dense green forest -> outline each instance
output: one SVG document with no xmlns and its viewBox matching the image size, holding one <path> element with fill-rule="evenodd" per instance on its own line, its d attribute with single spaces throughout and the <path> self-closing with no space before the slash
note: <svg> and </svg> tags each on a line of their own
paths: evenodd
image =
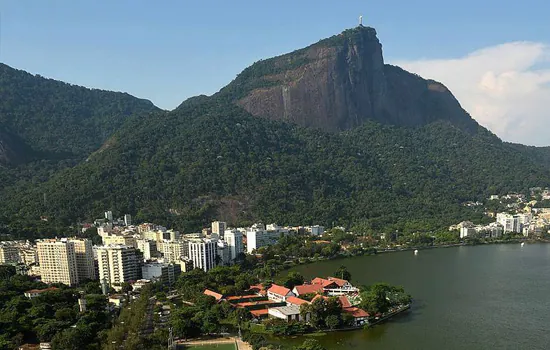
<svg viewBox="0 0 550 350">
<path fill-rule="evenodd" d="M 467 201 L 484 199 L 488 194 L 524 191 L 533 186 L 547 186 L 550 182 L 548 171 L 531 160 L 520 151 L 510 147 L 488 132 L 472 135 L 445 122 L 438 122 L 419 128 L 384 126 L 373 122 L 344 133 L 326 133 L 289 124 L 252 117 L 240 108 L 217 98 L 192 99 L 171 113 L 154 113 L 145 118 L 131 119 L 97 152 L 86 162 L 56 174 L 50 181 L 30 187 L 13 187 L 5 193 L 2 209 L 10 223 L 36 221 L 42 214 L 52 221 L 67 224 L 100 216 L 105 209 L 111 209 L 116 213 L 133 213 L 137 220 L 152 220 L 175 226 L 186 231 L 196 230 L 213 218 L 222 218 L 233 224 L 259 220 L 284 224 L 313 224 L 360 226 L 367 230 L 432 230 L 466 219 L 479 220 L 484 214 L 462 204 Z M 45 192 L 48 201 L 41 201 Z"/>
<path fill-rule="evenodd" d="M 18 182 L 28 187 L 46 180 L 59 170 L 75 165 L 101 146 L 128 119 L 134 117 L 138 118 L 158 109 L 149 101 L 136 98 L 127 94 L 86 88 L 48 79 L 19 70 L 0 63 L 0 191 Z"/>
</svg>

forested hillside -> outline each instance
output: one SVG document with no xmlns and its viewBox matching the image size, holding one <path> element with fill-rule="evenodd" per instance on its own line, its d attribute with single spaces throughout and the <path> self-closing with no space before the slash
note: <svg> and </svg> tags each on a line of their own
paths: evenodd
<svg viewBox="0 0 550 350">
<path fill-rule="evenodd" d="M 158 110 L 150 101 L 139 99 L 128 94 L 85 88 L 38 76 L 0 64 L 0 128 L 18 136 L 28 145 L 41 154 L 40 158 L 85 156 L 98 148 L 116 130 L 120 127 L 129 116 Z"/>
<path fill-rule="evenodd" d="M 364 230 L 427 230 L 440 228 L 464 219 L 480 220 L 483 214 L 463 205 L 467 201 L 484 199 L 488 194 L 525 190 L 534 185 L 550 185 L 548 172 L 488 132 L 472 135 L 447 122 L 438 122 L 419 128 L 387 126 L 372 122 L 345 133 L 328 133 L 253 117 L 239 107 L 214 98 L 184 104 L 175 112 L 154 114 L 146 118 L 134 119 L 113 136 L 106 145 L 86 162 L 58 174 L 44 184 L 30 188 L 12 190 L 4 202 L 5 212 L 20 220 L 31 220 L 42 215 L 67 223 L 97 217 L 107 208 L 119 213 L 137 213 L 137 220 L 151 220 L 171 224 L 187 231 L 195 230 L 214 218 L 221 218 L 233 223 L 256 220 L 286 224 L 339 224 Z M 39 199 L 44 192 L 47 196 L 47 206 Z"/>
<path fill-rule="evenodd" d="M 160 111 L 149 102 L 125 94 L 86 89 L 38 77 L 0 65 L 0 163 L 9 166 L 0 168 L 0 225 L 0 232 L 24 236 L 51 235 L 69 229 L 69 225 L 101 216 L 104 210 L 135 215 L 136 221 L 155 221 L 189 232 L 201 228 L 214 218 L 234 224 L 256 221 L 298 224 L 344 225 L 360 232 L 437 230 L 462 220 L 485 221 L 482 207 L 465 206 L 465 202 L 483 200 L 489 195 L 525 191 L 534 186 L 550 186 L 548 150 L 504 143 L 470 117 L 445 86 L 383 63 L 381 46 L 373 28 L 357 27 L 292 53 L 259 62 L 244 70 L 236 79 L 214 96 L 197 96 L 186 101 L 172 112 Z"/>
</svg>

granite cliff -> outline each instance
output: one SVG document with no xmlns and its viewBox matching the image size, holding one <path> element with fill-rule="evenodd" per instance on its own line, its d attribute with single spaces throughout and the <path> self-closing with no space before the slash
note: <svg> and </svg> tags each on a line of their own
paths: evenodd
<svg viewBox="0 0 550 350">
<path fill-rule="evenodd" d="M 385 64 L 381 46 L 375 28 L 359 26 L 305 48 L 277 57 L 257 62 L 246 69 L 232 82 L 219 93 L 254 115 L 259 117 L 292 122 L 302 126 L 318 128 L 327 131 L 339 131 L 351 129 L 362 124 L 367 120 L 372 120 L 385 124 L 414 127 L 428 124 L 437 120 L 445 120 L 471 133 L 475 133 L 480 127 L 461 107 L 450 91 L 441 83 L 421 78 L 398 67 Z"/>
</svg>

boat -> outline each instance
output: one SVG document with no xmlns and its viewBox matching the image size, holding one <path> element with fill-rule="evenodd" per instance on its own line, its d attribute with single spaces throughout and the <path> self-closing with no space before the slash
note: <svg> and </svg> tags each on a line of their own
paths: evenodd
<svg viewBox="0 0 550 350">
<path fill-rule="evenodd" d="M 418 254 L 418 250 L 414 250 L 414 255 L 417 255 Z"/>
<path fill-rule="evenodd" d="M 521 244 L 522 248 L 523 247 L 525 243 L 523 241 Z"/>
</svg>

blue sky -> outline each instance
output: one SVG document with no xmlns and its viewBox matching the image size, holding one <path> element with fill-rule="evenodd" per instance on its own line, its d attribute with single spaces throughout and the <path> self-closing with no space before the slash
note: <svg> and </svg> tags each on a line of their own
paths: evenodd
<svg viewBox="0 0 550 350">
<path fill-rule="evenodd" d="M 150 99 L 161 108 L 172 109 L 189 96 L 214 93 L 236 76 L 241 70 L 255 61 L 299 48 L 356 25 L 358 15 L 363 14 L 365 24 L 375 27 L 383 44 L 386 61 L 402 63 L 430 76 L 431 72 L 418 64 L 435 60 L 451 61 L 485 49 L 508 43 L 525 42 L 542 45 L 550 44 L 550 2 L 539 0 L 509 1 L 482 0 L 442 1 L 429 0 L 339 1 L 256 1 L 142 1 L 138 0 L 126 1 L 51 1 L 0 0 L 0 61 L 16 68 L 84 86 L 128 92 L 139 97 Z M 545 67 L 547 53 L 545 46 L 526 70 L 530 71 Z M 518 140 L 501 133 L 504 138 Z M 447 84 L 448 77 L 440 77 Z"/>
</svg>

